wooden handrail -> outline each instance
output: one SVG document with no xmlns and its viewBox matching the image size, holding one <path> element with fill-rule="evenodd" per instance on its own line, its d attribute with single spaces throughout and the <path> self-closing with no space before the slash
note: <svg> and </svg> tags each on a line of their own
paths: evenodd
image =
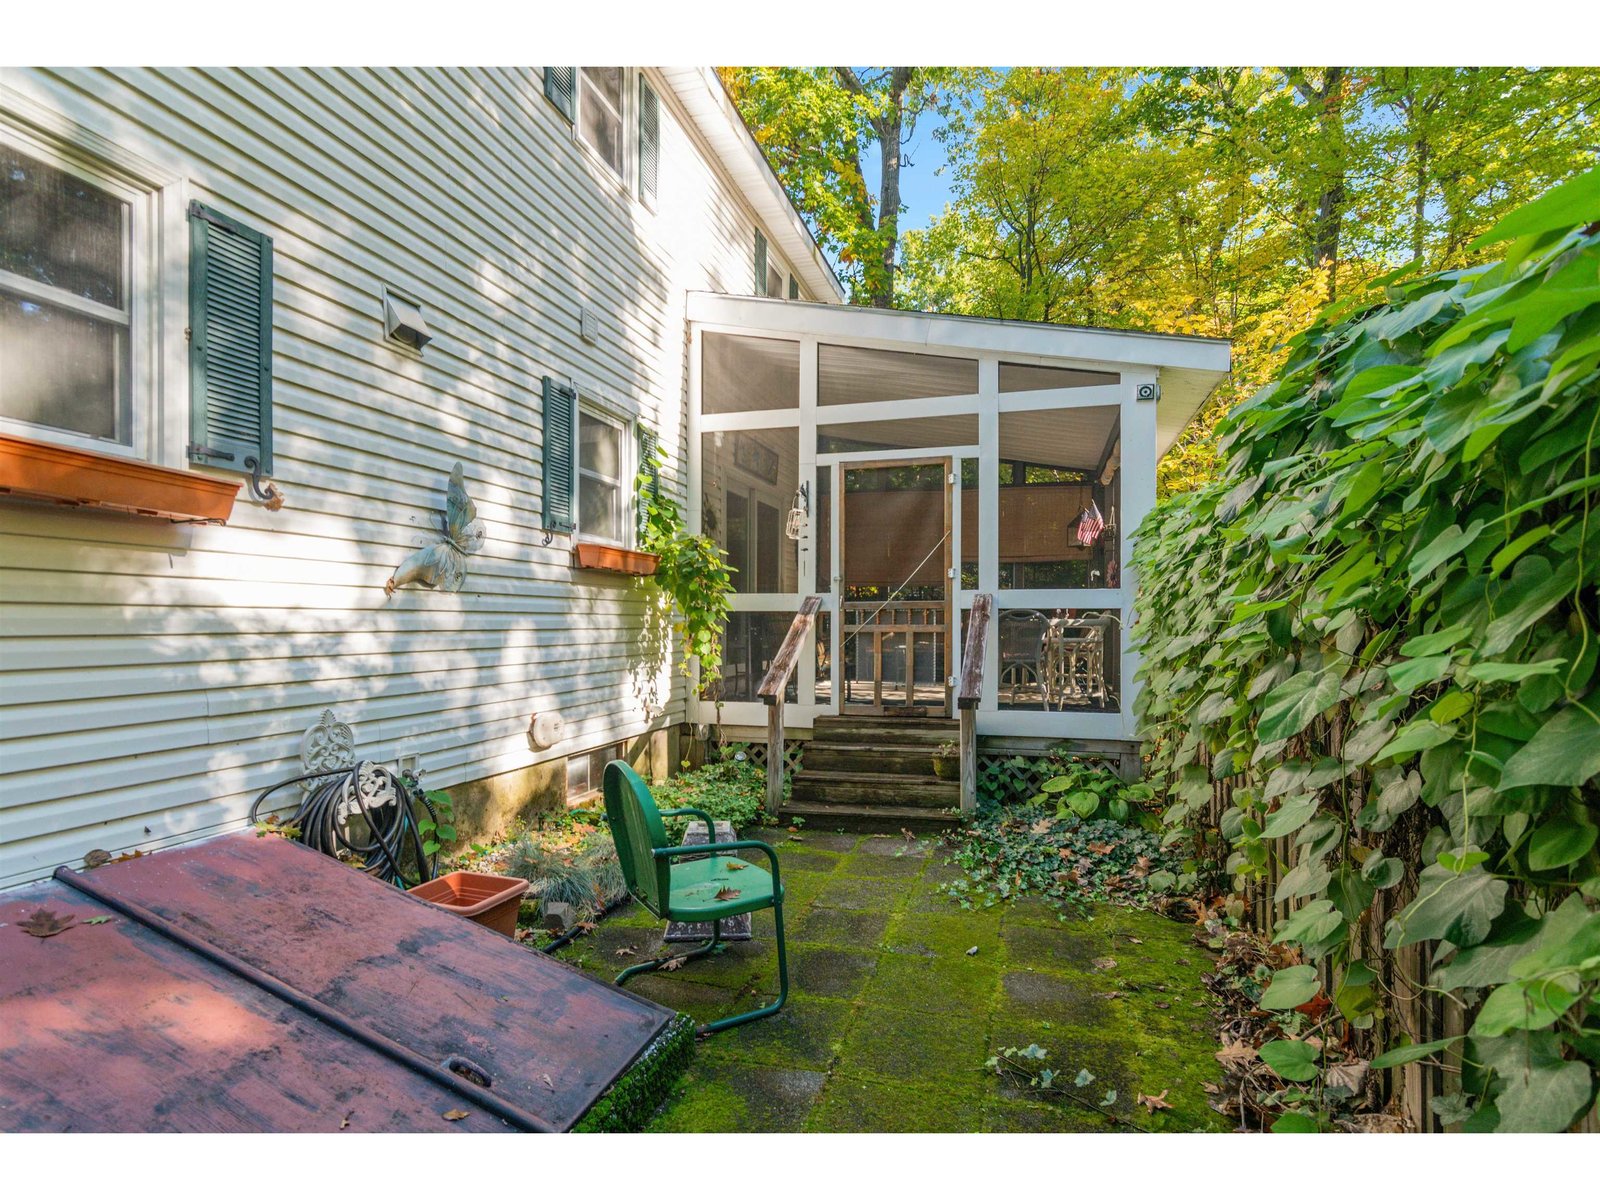
<svg viewBox="0 0 1600 1200">
<path fill-rule="evenodd" d="M 958 708 L 976 708 L 981 699 L 988 632 L 993 609 L 993 595 L 980 593 L 973 600 L 962 656 L 962 671 L 956 697 Z"/>
<path fill-rule="evenodd" d="M 797 664 L 806 635 L 810 629 L 821 602 L 820 596 L 812 595 L 803 601 L 793 620 L 789 629 L 757 691 L 757 695 L 769 706 L 778 703 Z"/>
<path fill-rule="evenodd" d="M 960 803 L 963 816 L 970 817 L 976 810 L 977 753 L 977 709 L 982 697 L 988 632 L 993 609 L 993 595 L 979 593 L 973 599 L 962 656 L 962 672 L 956 696 L 959 721 Z"/>
<path fill-rule="evenodd" d="M 779 815 L 785 771 L 783 696 L 821 602 L 821 596 L 811 595 L 804 600 L 757 691 L 758 696 L 768 705 L 768 728 L 766 805 L 769 815 L 775 818 Z"/>
</svg>

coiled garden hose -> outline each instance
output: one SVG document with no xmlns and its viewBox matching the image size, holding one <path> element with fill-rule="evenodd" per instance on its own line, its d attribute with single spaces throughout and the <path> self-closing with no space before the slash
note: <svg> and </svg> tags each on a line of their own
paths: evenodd
<svg viewBox="0 0 1600 1200">
<path fill-rule="evenodd" d="M 436 827 L 439 815 L 422 790 L 374 763 L 357 764 L 353 767 L 313 772 L 287 779 L 264 790 L 251 804 L 250 819 L 255 824 L 270 796 L 288 786 L 314 781 L 291 816 L 279 816 L 279 824 L 298 828 L 300 842 L 330 857 L 355 856 L 361 860 L 365 873 L 397 886 L 409 887 L 436 877 L 437 853 L 426 854 L 416 811 L 419 804 Z M 389 784 L 394 801 L 369 807 L 360 787 L 361 768 Z M 408 846 L 415 868 L 412 878 L 404 867 Z M 352 817 L 358 811 L 366 832 L 364 837 Z"/>
</svg>

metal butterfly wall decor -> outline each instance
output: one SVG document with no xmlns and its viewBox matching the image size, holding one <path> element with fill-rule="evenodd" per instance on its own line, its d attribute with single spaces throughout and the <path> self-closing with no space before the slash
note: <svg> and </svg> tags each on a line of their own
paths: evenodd
<svg viewBox="0 0 1600 1200">
<path fill-rule="evenodd" d="M 487 537 L 484 522 L 476 517 L 476 507 L 467 495 L 464 487 L 462 463 L 456 462 L 450 478 L 445 508 L 441 514 L 442 530 L 437 541 L 414 552 L 403 561 L 383 587 L 387 595 L 392 595 L 396 589 L 410 583 L 450 592 L 459 591 L 465 582 L 467 557 L 479 550 Z"/>
</svg>

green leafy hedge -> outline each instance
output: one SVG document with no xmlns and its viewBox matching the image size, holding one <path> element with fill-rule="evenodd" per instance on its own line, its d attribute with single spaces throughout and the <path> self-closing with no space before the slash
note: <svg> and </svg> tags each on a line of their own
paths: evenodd
<svg viewBox="0 0 1600 1200">
<path fill-rule="evenodd" d="M 1282 871 L 1275 898 L 1296 908 L 1274 932 L 1328 971 L 1332 1019 L 1365 1030 L 1384 1012 L 1395 952 L 1421 942 L 1433 955 L 1426 984 L 1469 1013 L 1469 1036 L 1417 1047 L 1385 1046 L 1374 1067 L 1461 1051 L 1463 1093 L 1436 1103 L 1440 1118 L 1476 1129 L 1563 1130 L 1592 1106 L 1600 1047 L 1600 854 L 1600 691 L 1596 691 L 1600 510 L 1600 172 L 1590 172 L 1505 218 L 1481 244 L 1510 243 L 1503 261 L 1475 269 L 1380 281 L 1380 292 L 1338 304 L 1294 340 L 1281 376 L 1222 423 L 1227 467 L 1220 482 L 1157 508 L 1139 529 L 1141 722 L 1168 783 L 1170 840 L 1202 827 L 1218 779 L 1230 784 L 1231 802 L 1217 822 L 1229 872 L 1242 883 Z"/>
</svg>

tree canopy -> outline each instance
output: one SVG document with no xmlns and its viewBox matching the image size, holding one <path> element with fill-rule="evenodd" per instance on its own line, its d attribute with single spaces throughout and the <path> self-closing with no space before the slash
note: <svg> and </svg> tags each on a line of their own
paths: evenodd
<svg viewBox="0 0 1600 1200">
<path fill-rule="evenodd" d="M 1284 361 L 1284 344 L 1330 300 L 1408 262 L 1433 271 L 1466 265 L 1471 243 L 1505 214 L 1595 163 L 1600 72 L 1585 69 L 1277 67 L 912 69 L 899 140 L 916 119 L 936 111 L 954 198 L 925 229 L 899 230 L 897 197 L 869 193 L 862 154 L 881 137 L 891 69 L 874 72 L 875 90 L 853 93 L 834 68 L 727 68 L 722 76 L 789 192 L 849 279 L 859 301 L 999 317 L 1230 337 L 1235 347 L 1235 374 L 1162 466 L 1163 491 L 1188 490 L 1215 474 L 1214 425 L 1222 413 L 1266 382 Z"/>
</svg>

